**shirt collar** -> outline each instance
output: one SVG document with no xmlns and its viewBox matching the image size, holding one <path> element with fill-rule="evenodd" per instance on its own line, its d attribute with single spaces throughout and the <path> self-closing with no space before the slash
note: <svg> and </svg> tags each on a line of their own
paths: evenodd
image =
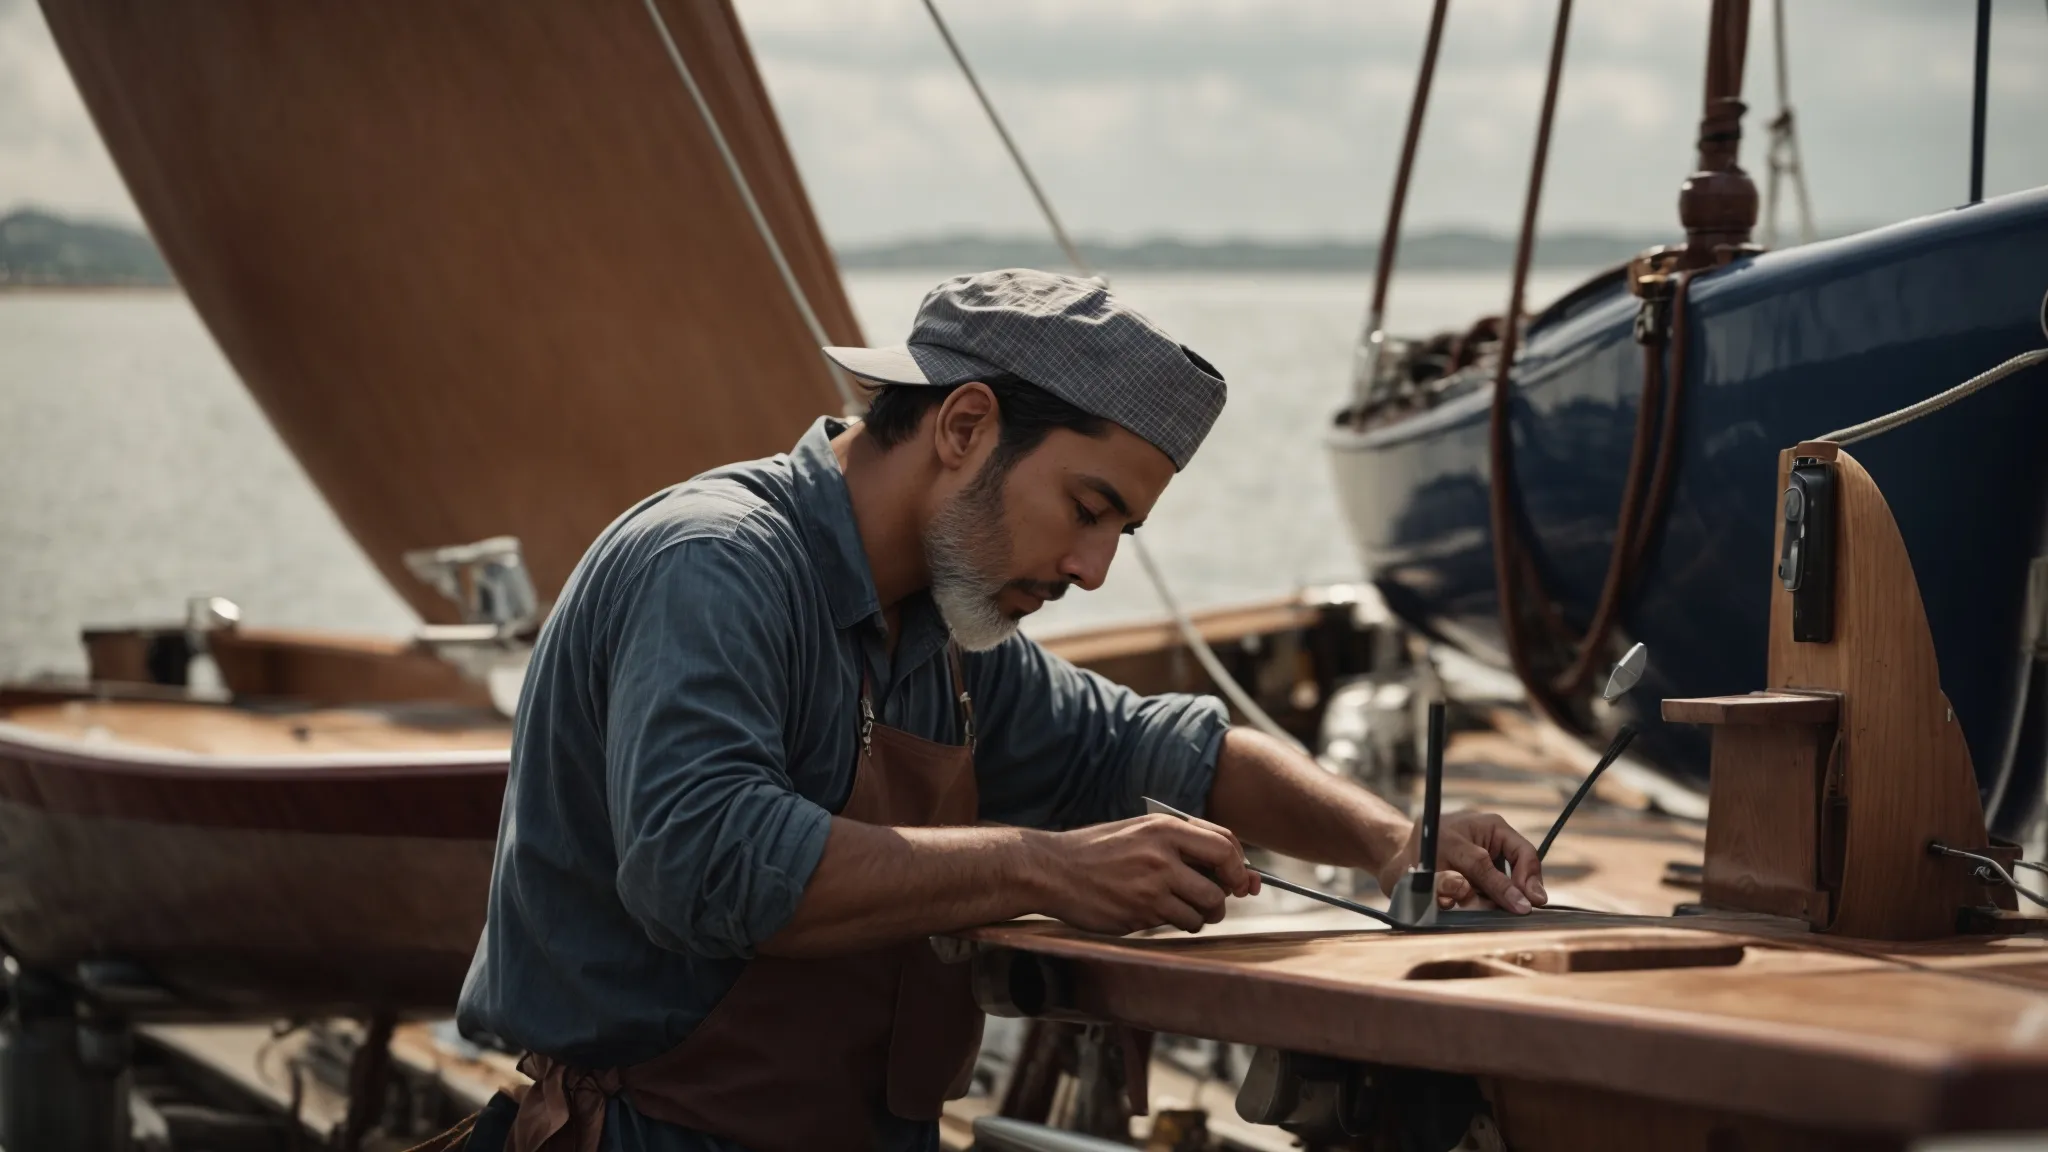
<svg viewBox="0 0 2048 1152">
<path fill-rule="evenodd" d="M 814 558 L 824 577 L 826 598 L 836 627 L 843 629 L 879 616 L 879 601 L 862 543 L 845 479 L 830 440 L 849 426 L 845 420 L 821 416 L 790 451 L 800 519 Z"/>
</svg>

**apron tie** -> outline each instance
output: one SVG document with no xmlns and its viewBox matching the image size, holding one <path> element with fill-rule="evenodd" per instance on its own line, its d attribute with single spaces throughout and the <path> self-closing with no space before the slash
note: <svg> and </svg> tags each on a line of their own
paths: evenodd
<svg viewBox="0 0 2048 1152">
<path fill-rule="evenodd" d="M 598 1152 L 608 1101 L 623 1088 L 619 1069 L 577 1070 L 543 1055 L 527 1053 L 516 1067 L 535 1081 L 525 1092 L 514 1124 L 511 1146 L 532 1152 Z"/>
</svg>

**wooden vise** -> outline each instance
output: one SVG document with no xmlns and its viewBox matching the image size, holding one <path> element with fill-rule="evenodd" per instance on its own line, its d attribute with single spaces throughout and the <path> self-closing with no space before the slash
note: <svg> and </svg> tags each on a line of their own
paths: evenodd
<svg viewBox="0 0 2048 1152">
<path fill-rule="evenodd" d="M 1832 515 L 1806 528 L 1832 530 L 1833 557 L 1827 588 L 1807 589 L 1798 634 L 1816 636 L 1810 615 L 1816 603 L 1832 610 L 1822 640 L 1795 639 L 1794 594 L 1774 578 L 1770 622 L 1767 691 L 1746 696 L 1664 700 L 1665 720 L 1714 726 L 1703 898 L 1706 906 L 1806 919 L 1815 929 L 1871 939 L 1919 939 L 1955 934 L 1964 908 L 1993 902 L 1966 862 L 1929 854 L 1930 841 L 2008 859 L 2016 853 L 1986 849 L 1989 841 L 1968 746 L 1941 686 L 1935 650 L 1911 562 L 1888 504 L 1867 472 L 1833 442 L 1808 442 L 1780 454 L 1779 492 L 1786 492 L 1795 462 L 1832 483 Z M 1786 521 L 1780 518 L 1778 552 L 1784 556 Z"/>
</svg>

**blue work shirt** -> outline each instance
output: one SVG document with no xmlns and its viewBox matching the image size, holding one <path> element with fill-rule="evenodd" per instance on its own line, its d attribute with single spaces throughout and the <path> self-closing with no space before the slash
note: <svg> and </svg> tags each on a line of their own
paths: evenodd
<svg viewBox="0 0 2048 1152">
<path fill-rule="evenodd" d="M 820 419 L 788 454 L 720 468 L 648 498 L 605 529 L 573 571 L 536 643 L 518 711 L 485 927 L 459 1001 L 459 1027 L 590 1069 L 646 1061 L 683 1041 L 731 986 L 756 948 L 789 922 L 854 781 L 861 670 L 871 670 L 879 721 L 941 743 L 962 742 L 944 655 L 949 635 L 931 599 L 921 593 L 904 602 L 893 660 L 850 498 L 830 441 L 845 424 Z M 1133 817 L 1148 794 L 1191 812 L 1203 812 L 1227 716 L 1217 700 L 1181 694 L 1147 698 L 1072 665 L 1021 635 L 988 652 L 964 654 L 964 674 L 975 704 L 980 819 L 1053 830 Z M 614 1098 L 605 1146 L 701 1152 L 731 1145 L 647 1119 Z M 936 1125 L 905 1122 L 884 1139 L 892 1150 L 936 1147 Z"/>
</svg>

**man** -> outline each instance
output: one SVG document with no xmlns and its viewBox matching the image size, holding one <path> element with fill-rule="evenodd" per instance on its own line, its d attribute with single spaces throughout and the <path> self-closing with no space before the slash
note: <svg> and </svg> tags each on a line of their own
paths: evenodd
<svg viewBox="0 0 2048 1152">
<path fill-rule="evenodd" d="M 907 347 L 825 351 L 875 390 L 864 422 L 821 419 L 788 455 L 718 469 L 648 499 L 605 530 L 573 573 L 535 648 L 519 714 L 486 928 L 461 998 L 460 1025 L 525 1049 L 535 1079 L 511 1132 L 513 1149 L 932 1149 L 940 1104 L 971 1064 L 980 1024 L 961 965 L 940 964 L 927 939 L 935 934 L 1040 912 L 1090 932 L 1123 933 L 1170 924 L 1191 932 L 1223 918 L 1227 899 L 1257 890 L 1237 837 L 1306 859 L 1372 869 L 1387 888 L 1416 858 L 1416 833 L 1395 809 L 1269 737 L 1229 726 L 1220 703 L 1187 695 L 1143 698 L 1052 656 L 1016 633 L 1019 620 L 1072 587 L 1099 587 L 1123 535 L 1136 531 L 1223 408 L 1225 383 L 1213 368 L 1090 281 L 1018 269 L 950 279 L 925 298 Z M 1447 901 L 1480 892 L 1517 912 L 1545 899 L 1534 850 L 1496 816 L 1458 812 L 1441 824 Z M 1145 794 L 1211 820 L 1139 816 Z"/>
</svg>

